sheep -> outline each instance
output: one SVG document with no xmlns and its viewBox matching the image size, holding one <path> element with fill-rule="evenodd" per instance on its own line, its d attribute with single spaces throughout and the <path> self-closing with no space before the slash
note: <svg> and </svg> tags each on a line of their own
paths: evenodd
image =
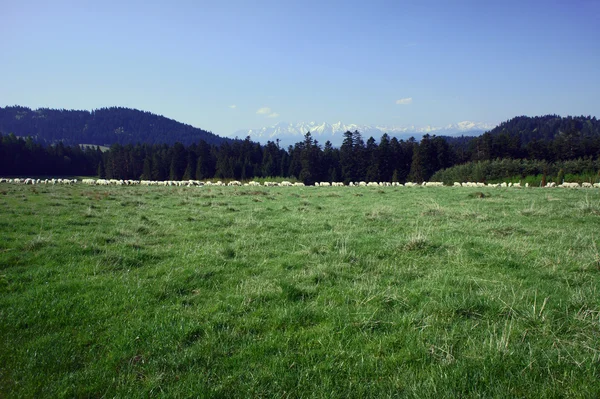
<svg viewBox="0 0 600 399">
<path fill-rule="evenodd" d="M 593 187 L 598 188 L 600 188 L 600 183 L 595 183 L 594 182 Z"/>
<path fill-rule="evenodd" d="M 320 185 L 322 187 L 327 187 L 332 185 L 328 182 L 321 182 Z"/>
<path fill-rule="evenodd" d="M 583 182 L 581 185 L 582 188 L 591 188 L 594 186 L 591 183 L 587 182 Z"/>
<path fill-rule="evenodd" d="M 560 185 L 557 187 L 566 188 L 570 188 L 575 189 L 573 188 L 578 188 L 580 187 L 578 183 L 576 182 L 565 182 Z"/>
<path fill-rule="evenodd" d="M 229 186 L 240 186 L 242 185 L 240 181 L 239 181 L 233 180 L 235 181 L 231 181 L 226 185 Z"/>
</svg>

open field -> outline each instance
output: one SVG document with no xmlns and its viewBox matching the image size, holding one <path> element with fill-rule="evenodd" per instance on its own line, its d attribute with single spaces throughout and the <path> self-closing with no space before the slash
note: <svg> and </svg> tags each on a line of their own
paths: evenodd
<svg viewBox="0 0 600 399">
<path fill-rule="evenodd" d="M 237 188 L 113 187 L 0 185 L 0 397 L 359 397 L 449 398 L 454 397 L 600 397 L 600 190 L 437 188 Z"/>
</svg>

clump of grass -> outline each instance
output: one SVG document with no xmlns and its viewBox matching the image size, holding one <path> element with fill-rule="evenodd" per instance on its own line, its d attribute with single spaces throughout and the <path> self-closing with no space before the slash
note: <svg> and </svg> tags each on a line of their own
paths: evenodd
<svg viewBox="0 0 600 399">
<path fill-rule="evenodd" d="M 38 250 L 50 244 L 51 240 L 50 237 L 43 236 L 40 234 L 35 237 L 26 243 L 24 247 L 24 250 L 29 251 L 33 251 Z"/>
<path fill-rule="evenodd" d="M 586 195 L 585 199 L 578 204 L 579 209 L 584 213 L 587 214 L 600 215 L 600 203 L 598 202 L 591 201 L 588 195 Z"/>
<path fill-rule="evenodd" d="M 516 233 L 525 233 L 522 229 L 511 226 L 502 226 L 504 227 L 492 228 L 489 230 L 491 233 L 501 237 L 505 237 L 510 236 Z"/>
<path fill-rule="evenodd" d="M 138 226 L 136 229 L 136 233 L 140 234 L 141 235 L 146 235 L 150 234 L 150 230 L 148 227 L 144 226 Z"/>
<path fill-rule="evenodd" d="M 367 219 L 372 220 L 382 219 L 386 219 L 392 217 L 393 215 L 393 210 L 391 207 L 387 206 L 378 206 L 374 208 L 371 211 L 366 214 Z"/>
<path fill-rule="evenodd" d="M 282 292 L 285 298 L 289 300 L 294 302 L 301 301 L 305 301 L 310 299 L 315 296 L 315 292 L 302 288 L 296 286 L 282 281 L 281 286 Z"/>
<path fill-rule="evenodd" d="M 91 218 L 96 217 L 96 216 L 93 210 L 92 206 L 88 206 L 88 207 L 84 213 L 84 217 L 87 218 Z"/>
<path fill-rule="evenodd" d="M 430 246 L 427 235 L 423 231 L 418 231 L 410 237 L 407 243 L 405 244 L 404 249 L 408 251 L 417 251 L 426 249 Z"/>
<path fill-rule="evenodd" d="M 430 201 L 426 206 L 427 210 L 426 208 L 421 214 L 421 215 L 426 216 L 441 216 L 445 213 L 444 212 L 443 208 L 435 201 Z"/>
<path fill-rule="evenodd" d="M 236 252 L 234 248 L 230 246 L 225 246 L 220 252 L 222 256 L 226 259 L 232 259 L 236 257 Z"/>
<path fill-rule="evenodd" d="M 491 197 L 491 194 L 478 191 L 476 192 L 471 193 L 467 196 L 470 198 L 473 198 L 482 199 Z"/>
<path fill-rule="evenodd" d="M 530 206 L 520 211 L 521 215 L 526 216 L 536 216 L 541 214 L 540 209 L 535 207 L 535 202 L 532 202 Z"/>
</svg>

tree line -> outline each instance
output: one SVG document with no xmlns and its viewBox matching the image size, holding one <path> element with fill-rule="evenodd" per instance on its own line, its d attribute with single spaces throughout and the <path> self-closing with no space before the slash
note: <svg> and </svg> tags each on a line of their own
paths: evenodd
<svg viewBox="0 0 600 399">
<path fill-rule="evenodd" d="M 322 146 L 308 131 L 301 142 L 283 149 L 276 140 L 263 145 L 251 141 L 249 137 L 244 140 L 225 141 L 219 144 L 209 143 L 203 140 L 187 145 L 177 142 L 173 145 L 161 144 L 114 144 L 105 152 L 96 147 L 65 146 L 62 142 L 51 145 L 43 145 L 30 138 L 21 138 L 12 134 L 0 136 L 0 176 L 17 175 L 94 175 L 105 178 L 163 180 L 249 179 L 273 176 L 297 179 L 307 184 L 322 181 L 376 181 L 419 182 L 432 180 L 447 181 L 485 181 L 528 173 L 551 174 L 554 170 L 552 166 L 568 160 L 598 160 L 600 153 L 600 128 L 595 118 L 564 118 L 549 116 L 538 118 L 518 117 L 479 137 L 473 138 L 447 138 L 426 134 L 419 142 L 413 138 L 403 140 L 384 134 L 377 142 L 372 136 L 365 141 L 359 131 L 345 133 L 342 145 L 337 149 L 328 141 Z M 517 172 L 512 162 L 509 169 L 502 160 L 523 160 Z M 584 170 L 598 171 L 597 161 Z M 536 168 L 528 167 L 532 161 Z"/>
</svg>

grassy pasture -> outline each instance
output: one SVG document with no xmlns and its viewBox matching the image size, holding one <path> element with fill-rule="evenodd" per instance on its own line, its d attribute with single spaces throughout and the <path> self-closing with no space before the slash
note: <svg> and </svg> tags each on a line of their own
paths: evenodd
<svg viewBox="0 0 600 399">
<path fill-rule="evenodd" d="M 600 397 L 600 190 L 436 188 L 218 188 L 43 186 L 0 185 L 0 397 L 340 397 L 449 397 Z"/>
</svg>

